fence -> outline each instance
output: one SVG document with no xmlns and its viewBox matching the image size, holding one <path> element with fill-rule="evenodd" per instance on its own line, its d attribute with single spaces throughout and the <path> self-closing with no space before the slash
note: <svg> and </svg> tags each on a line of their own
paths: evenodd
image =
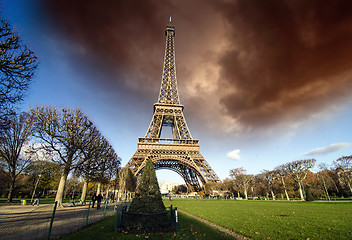
<svg viewBox="0 0 352 240">
<path fill-rule="evenodd" d="M 118 206 L 117 202 L 113 203 L 108 201 L 102 203 L 101 209 L 92 208 L 91 203 L 70 205 L 66 203 L 64 208 L 58 207 L 54 204 L 42 204 L 38 206 L 26 205 L 20 205 L 0 206 L 0 235 L 2 240 L 26 239 L 30 240 L 35 239 L 56 239 L 59 237 L 75 231 L 85 226 L 114 214 Z M 20 204 L 24 204 L 23 200 Z"/>
</svg>

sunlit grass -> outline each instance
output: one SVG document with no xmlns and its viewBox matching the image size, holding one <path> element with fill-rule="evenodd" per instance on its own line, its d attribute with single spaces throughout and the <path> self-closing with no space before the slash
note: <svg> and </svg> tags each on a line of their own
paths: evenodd
<svg viewBox="0 0 352 240">
<path fill-rule="evenodd" d="M 165 204 L 171 204 L 183 210 L 221 226 L 253 239 L 352 239 L 352 202 L 341 202 L 337 203 L 331 202 L 296 202 L 274 201 L 247 201 L 219 200 L 173 199 L 172 201 L 164 200 Z"/>
</svg>

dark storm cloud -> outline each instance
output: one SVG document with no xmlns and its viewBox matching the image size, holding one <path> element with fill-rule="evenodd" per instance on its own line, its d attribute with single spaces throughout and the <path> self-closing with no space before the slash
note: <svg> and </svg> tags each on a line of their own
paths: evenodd
<svg viewBox="0 0 352 240">
<path fill-rule="evenodd" d="M 176 21 L 177 72 L 179 79 L 179 85 L 193 83 L 195 88 L 200 94 L 195 94 L 187 99 L 188 108 L 205 115 L 204 122 L 210 116 L 221 116 L 220 109 L 240 126 L 254 128 L 284 121 L 294 118 L 303 118 L 320 111 L 328 105 L 347 95 L 352 89 L 352 12 L 351 1 L 285 1 L 279 0 L 253 1 L 247 0 L 225 1 L 85 1 L 54 0 L 44 1 L 55 22 L 53 27 L 64 35 L 72 43 L 76 56 L 76 61 L 95 76 L 107 89 L 119 89 L 132 98 L 139 99 L 157 99 L 149 93 L 157 94 L 160 83 L 164 45 L 163 31 L 170 14 Z M 211 66 L 220 68 L 220 76 L 216 80 L 205 77 L 198 81 L 204 81 L 198 84 L 197 79 L 203 72 L 212 70 Z M 211 109 L 209 102 L 220 102 L 220 107 Z M 201 94 L 202 89 L 206 92 L 207 87 L 212 89 L 212 95 Z M 226 48 L 215 51 L 216 47 L 225 42 Z M 211 67 L 202 69 L 202 65 Z M 203 58 L 200 62 L 199 55 Z"/>
<path fill-rule="evenodd" d="M 256 1 L 239 0 L 237 1 L 226 1 L 215 6 L 226 18 L 231 26 L 229 36 L 234 44 L 221 58 L 222 74 L 223 84 L 234 88 L 234 92 L 221 98 L 227 113 L 238 119 L 243 125 L 254 126 L 271 124 L 287 118 L 306 117 L 326 107 L 331 102 L 336 101 L 340 97 L 346 96 L 352 89 L 352 1 L 276 1 L 272 0 Z"/>
<path fill-rule="evenodd" d="M 177 46 L 187 45 L 192 41 L 196 46 L 187 49 L 188 53 L 193 53 L 197 46 L 201 45 L 197 33 L 205 30 L 207 25 L 211 26 L 211 19 L 206 18 L 207 5 L 199 9 L 202 2 L 196 1 L 113 1 L 77 0 L 73 1 L 65 0 L 43 1 L 50 17 L 53 21 L 52 28 L 72 44 L 67 52 L 70 52 L 73 64 L 88 75 L 87 79 L 99 84 L 109 90 L 123 92 L 130 99 L 146 101 L 150 103 L 150 99 L 156 100 L 160 86 L 165 42 L 164 31 L 170 15 L 179 30 L 183 28 L 183 36 L 187 36 L 187 40 L 177 37 Z M 178 64 L 183 61 L 181 53 Z M 188 56 L 183 58 L 188 60 Z"/>
<path fill-rule="evenodd" d="M 162 59 L 162 52 L 158 48 L 163 41 L 159 34 L 163 32 L 163 25 L 155 23 L 156 21 L 163 22 L 167 22 L 168 16 L 160 14 L 157 10 L 157 6 L 151 1 L 63 1 L 47 1 L 44 3 L 49 11 L 54 23 L 53 27 L 72 43 L 71 48 L 71 54 L 76 56 L 74 61 L 84 69 L 97 77 L 90 78 L 96 81 L 100 81 L 100 84 L 105 85 L 108 89 L 117 87 L 126 89 L 141 88 L 146 91 L 150 90 L 150 82 L 158 69 L 160 73 L 160 59 Z"/>
</svg>

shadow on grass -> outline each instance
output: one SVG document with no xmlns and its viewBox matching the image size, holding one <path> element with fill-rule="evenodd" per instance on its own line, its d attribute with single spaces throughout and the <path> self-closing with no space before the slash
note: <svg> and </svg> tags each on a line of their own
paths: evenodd
<svg viewBox="0 0 352 240">
<path fill-rule="evenodd" d="M 99 222 L 86 227 L 79 231 L 66 236 L 60 239 L 66 240 L 83 239 L 87 240 L 110 239 L 108 240 L 117 239 L 127 239 L 125 240 L 134 239 L 168 239 L 207 239 L 211 240 L 218 239 L 235 239 L 234 237 L 221 232 L 207 225 L 192 218 L 181 213 L 179 213 L 179 231 L 176 233 L 164 233 L 142 234 L 114 233 L 115 216 L 109 217 Z"/>
</svg>

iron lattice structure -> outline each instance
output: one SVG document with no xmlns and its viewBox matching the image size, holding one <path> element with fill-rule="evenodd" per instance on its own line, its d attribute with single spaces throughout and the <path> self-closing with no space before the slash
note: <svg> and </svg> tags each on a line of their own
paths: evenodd
<svg viewBox="0 0 352 240">
<path fill-rule="evenodd" d="M 200 152 L 199 147 L 198 140 L 193 139 L 186 123 L 183 112 L 184 106 L 180 104 L 177 87 L 174 40 L 175 38 L 175 27 L 171 23 L 171 19 L 165 30 L 166 42 L 163 70 L 160 92 L 158 102 L 154 104 L 154 114 L 148 129 L 144 138 L 139 138 L 138 143 L 137 150 L 129 161 L 126 166 L 131 168 L 134 174 L 138 177 L 142 172 L 147 159 L 151 157 L 155 169 L 166 169 L 174 171 L 180 175 L 184 180 L 190 192 L 191 191 L 200 191 L 206 183 L 222 182 L 217 175 Z M 172 131 L 172 138 L 160 138 L 163 127 L 171 127 Z"/>
</svg>

